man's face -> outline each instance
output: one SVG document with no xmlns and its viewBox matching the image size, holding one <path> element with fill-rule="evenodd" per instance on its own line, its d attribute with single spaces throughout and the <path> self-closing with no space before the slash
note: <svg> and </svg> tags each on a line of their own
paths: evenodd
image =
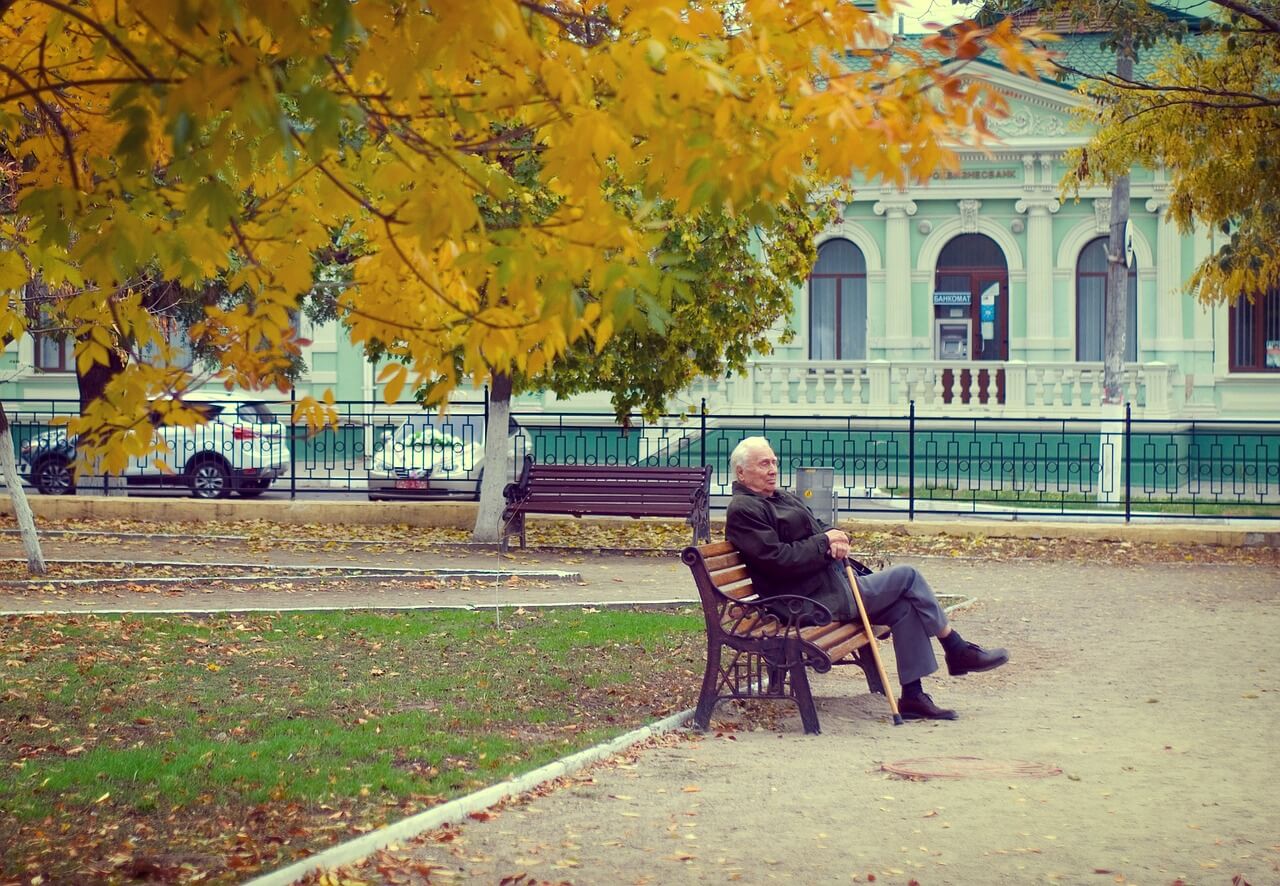
<svg viewBox="0 0 1280 886">
<path fill-rule="evenodd" d="M 738 479 L 752 491 L 764 495 L 770 495 L 777 489 L 778 469 L 778 461 L 771 448 L 765 446 L 752 449 L 740 468 Z"/>
</svg>

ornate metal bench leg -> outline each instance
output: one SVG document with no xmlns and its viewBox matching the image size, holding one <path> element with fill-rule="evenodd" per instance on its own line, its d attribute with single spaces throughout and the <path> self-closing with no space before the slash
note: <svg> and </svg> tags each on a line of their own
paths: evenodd
<svg viewBox="0 0 1280 886">
<path fill-rule="evenodd" d="M 868 650 L 864 648 L 857 653 L 857 662 L 865 674 L 869 692 L 873 694 L 885 695 L 885 688 L 881 680 Z"/>
<path fill-rule="evenodd" d="M 705 731 L 709 728 L 710 718 L 719 699 L 715 694 L 700 696 L 694 717 L 694 726 L 700 731 Z"/>
<path fill-rule="evenodd" d="M 772 665 L 765 663 L 766 675 L 766 681 L 765 693 L 770 696 L 782 694 L 784 689 L 783 683 L 785 676 L 785 669 Z"/>
<path fill-rule="evenodd" d="M 820 725 L 806 673 L 806 668 L 802 663 L 791 667 L 792 686 L 798 706 L 804 728 L 805 734 L 820 734 Z"/>
<path fill-rule="evenodd" d="M 721 650 L 721 643 L 709 643 L 707 657 L 707 661 L 694 718 L 694 724 L 697 729 L 704 731 L 709 727 L 710 718 L 718 701 L 717 690 L 720 672 Z"/>
</svg>

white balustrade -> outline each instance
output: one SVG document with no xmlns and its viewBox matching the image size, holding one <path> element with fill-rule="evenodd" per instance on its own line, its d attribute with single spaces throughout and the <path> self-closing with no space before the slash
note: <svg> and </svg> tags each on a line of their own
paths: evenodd
<svg viewBox="0 0 1280 886">
<path fill-rule="evenodd" d="M 714 410 L 763 414 L 840 415 L 864 413 L 901 414 L 914 399 L 918 413 L 987 415 L 1006 417 L 1059 416 L 1091 416 L 1100 412 L 1102 396 L 1102 365 L 1096 362 L 884 361 L 801 361 L 763 360 L 749 364 L 745 378 L 731 380 L 702 380 L 690 387 L 685 396 L 691 403 L 705 397 Z M 1121 386 L 1136 415 L 1167 416 L 1174 415 L 1177 367 L 1166 363 L 1125 364 Z"/>
</svg>

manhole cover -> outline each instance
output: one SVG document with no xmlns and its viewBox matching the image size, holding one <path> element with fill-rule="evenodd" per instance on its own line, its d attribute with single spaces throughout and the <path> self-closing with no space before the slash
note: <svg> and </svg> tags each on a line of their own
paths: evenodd
<svg viewBox="0 0 1280 886">
<path fill-rule="evenodd" d="M 970 756 L 941 756 L 916 758 L 883 764 L 882 770 L 910 780 L 925 780 L 933 778 L 989 778 L 996 779 L 1019 778 L 1038 778 L 1060 775 L 1062 770 L 1056 766 L 1032 761 L 1010 760 L 992 760 Z"/>
</svg>

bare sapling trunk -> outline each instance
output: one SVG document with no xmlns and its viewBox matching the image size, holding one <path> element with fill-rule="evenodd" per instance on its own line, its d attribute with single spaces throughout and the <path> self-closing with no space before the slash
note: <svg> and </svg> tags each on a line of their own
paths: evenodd
<svg viewBox="0 0 1280 886">
<path fill-rule="evenodd" d="M 12 430 L 4 408 L 0 404 L 0 468 L 12 502 L 30 575 L 44 575 L 47 571 L 31 508 L 17 468 Z"/>
<path fill-rule="evenodd" d="M 1128 302 L 1129 272 L 1125 236 L 1130 214 L 1130 177 L 1126 174 L 1115 179 L 1112 185 L 1110 205 L 1110 222 L 1108 246 L 1108 270 L 1105 300 L 1103 370 L 1103 404 L 1111 406 L 1123 404 L 1123 368 L 1128 322 Z M 1122 80 L 1132 80 L 1134 60 L 1126 39 L 1117 51 L 1116 74 Z"/>
<path fill-rule="evenodd" d="M 508 432 L 512 383 L 510 376 L 494 374 L 491 381 L 487 423 L 485 432 L 484 468 L 481 480 L 476 520 L 472 536 L 473 542 L 499 543 L 501 532 L 500 521 L 505 502 L 503 492 L 510 472 Z"/>
<path fill-rule="evenodd" d="M 1117 504 L 1121 499 L 1125 454 L 1123 411 L 1124 395 L 1123 363 L 1127 337 L 1129 270 L 1126 236 L 1130 212 L 1130 177 L 1126 173 L 1112 182 L 1107 256 L 1108 268 L 1104 306 L 1104 340 L 1098 499 L 1100 504 Z M 1123 38 L 1117 48 L 1116 73 L 1120 80 L 1132 80 L 1134 63 L 1131 39 Z"/>
</svg>

